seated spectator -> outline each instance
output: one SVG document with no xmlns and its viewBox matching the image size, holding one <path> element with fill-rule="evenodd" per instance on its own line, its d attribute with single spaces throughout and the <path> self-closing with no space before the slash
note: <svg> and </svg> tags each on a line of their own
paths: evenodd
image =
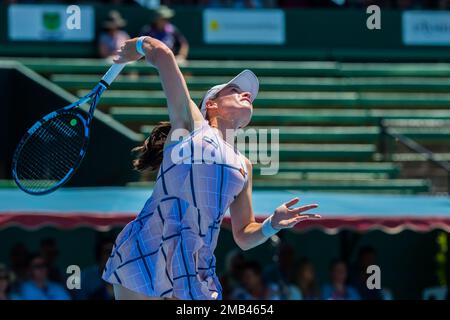
<svg viewBox="0 0 450 320">
<path fill-rule="evenodd" d="M 357 289 L 358 293 L 363 300 L 383 300 L 383 294 L 382 290 L 374 289 L 367 289 L 367 280 L 369 276 L 367 272 L 367 268 L 371 265 L 377 265 L 376 256 L 376 252 L 374 248 L 370 246 L 364 246 L 359 249 L 357 256 L 356 264 L 351 268 L 350 277 L 350 283 L 353 287 Z"/>
<path fill-rule="evenodd" d="M 58 282 L 62 283 L 64 282 L 64 278 L 60 271 L 56 265 L 56 260 L 59 255 L 59 251 L 55 239 L 51 238 L 46 238 L 41 240 L 40 245 L 40 254 L 45 260 L 47 264 L 48 272 L 48 277 L 50 281 Z"/>
<path fill-rule="evenodd" d="M 316 276 L 314 267 L 312 263 L 306 258 L 302 258 L 299 263 L 296 276 L 296 286 L 300 289 L 302 296 L 304 300 L 316 300 L 320 299 L 320 290 L 316 280 Z"/>
<path fill-rule="evenodd" d="M 227 254 L 226 259 L 225 266 L 225 270 L 224 274 L 220 278 L 220 282 L 222 286 L 222 295 L 224 300 L 231 299 L 231 295 L 236 287 L 238 287 L 240 278 L 240 274 L 244 265 L 245 265 L 246 261 L 244 256 L 240 250 L 232 250 Z"/>
<path fill-rule="evenodd" d="M 345 262 L 341 260 L 335 260 L 331 263 L 330 270 L 330 277 L 331 283 L 323 286 L 322 291 L 322 299 L 329 300 L 360 300 L 360 296 L 354 288 L 346 284 L 347 278 L 347 266 Z"/>
<path fill-rule="evenodd" d="M 311 0 L 279 0 L 279 2 L 278 3 L 281 8 L 292 8 L 299 7 L 297 8 L 304 7 L 309 7 L 314 6 L 311 4 Z"/>
<path fill-rule="evenodd" d="M 19 242 L 19 243 L 14 244 L 9 253 L 10 269 L 14 273 L 17 283 L 27 279 L 28 273 L 28 264 L 30 253 L 26 247 L 23 243 Z"/>
<path fill-rule="evenodd" d="M 102 280 L 101 276 L 108 259 L 111 254 L 114 242 L 110 239 L 102 239 L 97 242 L 95 249 L 96 264 L 81 271 L 81 282 L 82 284 L 81 289 L 75 292 L 75 296 L 77 300 L 82 300 L 86 299 L 91 300 L 112 300 L 114 297 L 112 285 Z"/>
<path fill-rule="evenodd" d="M 18 289 L 18 298 L 25 300 L 70 300 L 70 296 L 63 286 L 55 282 L 50 281 L 48 278 L 48 270 L 46 262 L 42 256 L 35 255 L 30 259 L 29 272 L 30 279 L 22 283 Z"/>
<path fill-rule="evenodd" d="M 165 6 L 161 6 L 156 12 L 156 15 L 150 25 L 144 26 L 141 32 L 141 36 L 150 36 L 159 40 L 166 44 L 172 51 L 176 57 L 177 61 L 181 64 L 185 64 L 188 54 L 189 49 L 189 45 L 187 40 L 184 36 L 174 25 L 170 23 L 170 20 L 175 14 L 173 10 Z"/>
<path fill-rule="evenodd" d="M 126 32 L 122 30 L 126 25 L 126 21 L 123 19 L 118 11 L 113 10 L 110 11 L 107 19 L 103 23 L 103 28 L 104 30 L 100 36 L 99 41 L 99 53 L 100 57 L 107 59 L 112 59 L 116 53 L 119 48 L 123 45 L 126 40 L 130 39 L 130 36 Z"/>
<path fill-rule="evenodd" d="M 102 0 L 103 3 L 117 5 L 131 5 L 136 4 L 136 1 L 134 0 Z"/>
<path fill-rule="evenodd" d="M 236 288 L 232 294 L 232 299 L 241 300 L 281 300 L 283 295 L 280 288 L 277 284 L 264 282 L 260 264 L 254 261 L 246 263 L 243 267 L 240 281 L 241 287 Z M 298 289 L 294 286 L 290 286 L 288 296 L 293 300 L 301 300 L 301 295 Z"/>
<path fill-rule="evenodd" d="M 446 10 L 450 9 L 450 0 L 438 0 L 437 9 L 442 10 Z"/>
<path fill-rule="evenodd" d="M 13 274 L 10 271 L 5 265 L 1 264 L 0 265 L 0 300 L 11 300 L 13 299 L 12 290 L 12 285 L 14 278 Z"/>
<path fill-rule="evenodd" d="M 269 265 L 265 268 L 263 273 L 266 280 L 270 282 L 280 282 L 291 283 L 294 281 L 295 267 L 295 261 L 296 259 L 294 247 L 290 244 L 284 241 L 277 247 L 277 251 L 274 257 L 274 263 Z"/>
<path fill-rule="evenodd" d="M 277 252 L 274 256 L 274 263 L 266 267 L 263 273 L 263 277 L 266 282 L 277 284 L 280 289 L 280 298 L 283 300 L 298 300 L 300 291 L 294 284 L 295 264 L 295 251 L 292 245 L 284 241 L 283 240 L 277 248 Z"/>
</svg>

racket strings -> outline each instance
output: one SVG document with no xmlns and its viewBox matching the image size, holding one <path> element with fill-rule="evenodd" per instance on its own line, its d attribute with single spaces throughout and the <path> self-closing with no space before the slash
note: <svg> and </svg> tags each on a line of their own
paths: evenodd
<svg viewBox="0 0 450 320">
<path fill-rule="evenodd" d="M 47 185 L 55 183 L 63 178 L 70 170 L 72 162 L 69 155 L 77 151 L 72 152 L 67 149 L 64 144 L 58 143 L 53 146 L 60 149 L 60 152 L 51 152 L 45 153 L 44 150 L 49 150 L 48 146 L 42 146 L 42 144 L 38 142 L 34 148 L 29 148 L 27 152 L 23 152 L 23 155 L 26 165 L 22 165 L 18 166 L 19 178 L 24 180 L 36 180 L 32 184 L 37 186 L 41 184 Z M 39 149 L 37 148 L 41 145 L 43 148 Z M 28 181 L 29 185 L 32 181 Z"/>
<path fill-rule="evenodd" d="M 24 144 L 18 156 L 17 165 L 17 176 L 22 186 L 30 191 L 35 192 L 51 188 L 57 184 L 67 176 L 75 166 L 80 158 L 80 154 L 85 142 L 85 137 L 84 126 L 82 122 L 76 114 L 68 113 L 64 113 L 46 122 L 33 133 Z"/>
<path fill-rule="evenodd" d="M 59 164 L 59 158 L 53 158 L 53 154 L 52 153 L 44 154 L 39 154 L 41 153 L 35 151 L 36 148 L 29 148 L 29 153 L 34 157 L 28 160 L 34 162 L 35 166 L 39 165 L 40 164 L 36 161 L 40 159 L 42 160 L 49 161 L 53 160 L 55 161 L 55 165 Z M 48 130 L 43 130 L 39 132 L 38 131 L 37 136 L 40 137 L 45 143 L 49 143 L 55 141 L 55 137 L 53 135 L 53 139 L 49 140 L 51 139 L 48 138 L 52 136 L 50 131 Z M 70 150 L 65 149 L 63 144 L 59 145 L 62 147 L 64 152 L 70 152 Z M 61 162 L 62 168 L 64 168 L 64 162 Z M 57 126 L 61 126 L 61 124 L 57 124 Z M 34 141 L 29 141 L 32 142 Z"/>
</svg>

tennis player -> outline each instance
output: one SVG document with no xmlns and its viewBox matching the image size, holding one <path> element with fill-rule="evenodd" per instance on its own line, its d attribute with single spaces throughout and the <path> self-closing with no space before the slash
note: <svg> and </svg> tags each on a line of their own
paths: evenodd
<svg viewBox="0 0 450 320">
<path fill-rule="evenodd" d="M 134 164 L 137 170 L 159 170 L 152 194 L 137 217 L 124 228 L 118 236 L 103 274 L 103 279 L 113 285 L 116 299 L 192 299 L 209 300 L 222 299 L 222 289 L 216 274 L 216 260 L 214 255 L 221 223 L 225 212 L 230 209 L 233 237 L 238 246 L 244 251 L 262 244 L 281 229 L 289 228 L 306 219 L 320 218 L 320 215 L 304 213 L 318 206 L 313 204 L 293 208 L 300 200 L 295 198 L 281 205 L 262 223 L 256 223 L 252 206 L 252 163 L 226 140 L 239 128 L 243 128 L 250 122 L 254 100 L 258 94 L 259 82 L 254 73 L 249 70 L 244 70 L 229 82 L 212 87 L 205 95 L 199 107 L 192 101 L 182 74 L 170 49 L 158 40 L 150 37 L 141 37 L 126 41 L 119 51 L 115 63 L 123 63 L 137 60 L 143 57 L 158 70 L 167 102 L 170 123 L 162 123 L 156 127 L 142 146 L 134 150 L 140 152 Z M 194 159 L 194 153 L 198 148 L 213 161 Z M 181 136 L 173 137 L 179 131 L 186 133 Z"/>
</svg>

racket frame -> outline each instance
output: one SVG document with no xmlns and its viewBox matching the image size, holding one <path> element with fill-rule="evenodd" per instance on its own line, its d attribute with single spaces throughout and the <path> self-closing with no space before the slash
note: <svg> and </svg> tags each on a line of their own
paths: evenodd
<svg viewBox="0 0 450 320">
<path fill-rule="evenodd" d="M 33 125 L 22 138 L 15 151 L 12 164 L 12 176 L 17 186 L 23 191 L 32 195 L 44 195 L 52 192 L 66 183 L 71 178 L 78 168 L 86 153 L 89 141 L 90 131 L 90 124 L 97 105 L 100 99 L 101 94 L 109 87 L 109 84 L 102 80 L 101 80 L 90 93 L 71 104 L 65 107 L 47 114 L 47 115 Z M 47 122 L 61 114 L 69 110 L 74 109 L 92 100 L 86 119 L 80 114 L 75 114 L 83 124 L 84 130 L 84 142 L 82 148 L 81 148 L 79 157 L 73 166 L 61 180 L 50 188 L 42 191 L 33 191 L 29 190 L 22 185 L 17 174 L 17 162 L 22 148 L 35 131 Z"/>
</svg>

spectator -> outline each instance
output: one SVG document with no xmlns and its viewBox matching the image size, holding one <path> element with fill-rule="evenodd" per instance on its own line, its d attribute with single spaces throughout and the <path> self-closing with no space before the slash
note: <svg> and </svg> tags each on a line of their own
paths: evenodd
<svg viewBox="0 0 450 320">
<path fill-rule="evenodd" d="M 232 299 L 243 300 L 281 300 L 282 298 L 281 288 L 276 283 L 268 283 L 263 280 L 262 275 L 261 266 L 256 261 L 252 261 L 246 263 L 243 267 L 240 280 L 241 286 L 235 289 L 232 295 Z M 293 291 L 289 293 L 290 299 L 295 300 L 301 299 L 301 295 L 298 289 L 293 286 L 289 288 Z"/>
<path fill-rule="evenodd" d="M 442 10 L 446 10 L 450 9 L 450 0 L 438 0 L 437 9 Z"/>
<path fill-rule="evenodd" d="M 55 264 L 56 260 L 59 255 L 59 251 L 55 239 L 51 238 L 46 238 L 41 240 L 40 247 L 40 254 L 45 260 L 47 264 L 48 272 L 48 277 L 50 281 L 58 282 L 62 283 L 64 280 L 62 275 L 60 271 Z"/>
<path fill-rule="evenodd" d="M 225 267 L 225 271 L 221 278 L 222 290 L 222 295 L 224 300 L 230 299 L 234 289 L 239 285 L 240 275 L 242 268 L 246 263 L 245 258 L 241 251 L 237 250 L 232 250 L 227 254 L 226 258 Z"/>
<path fill-rule="evenodd" d="M 302 258 L 299 263 L 296 276 L 296 286 L 300 289 L 302 296 L 304 300 L 316 300 L 320 299 L 320 290 L 316 280 L 315 270 L 313 264 L 306 258 Z"/>
<path fill-rule="evenodd" d="M 290 244 L 284 241 L 282 241 L 280 245 L 277 247 L 277 251 L 274 257 L 274 263 L 266 267 L 263 274 L 265 279 L 270 282 L 276 282 L 293 283 L 294 279 L 295 271 L 295 260 L 296 260 L 294 247 Z"/>
<path fill-rule="evenodd" d="M 102 273 L 108 259 L 112 251 L 114 242 L 108 238 L 99 240 L 96 245 L 95 252 L 96 264 L 87 268 L 81 272 L 81 281 L 82 285 L 81 290 L 76 291 L 75 295 L 78 300 L 88 299 L 99 300 L 112 300 L 114 296 L 112 285 L 103 281 L 101 278 Z"/>
<path fill-rule="evenodd" d="M 346 284 L 347 278 L 347 266 L 345 262 L 341 260 L 335 260 L 331 263 L 330 270 L 330 277 L 331 283 L 324 286 L 322 290 L 322 299 L 331 300 L 360 300 L 360 296 L 354 288 Z"/>
<path fill-rule="evenodd" d="M 283 8 L 307 7 L 311 7 L 312 5 L 310 0 L 279 0 L 278 5 Z"/>
<path fill-rule="evenodd" d="M 39 255 L 35 255 L 30 259 L 29 270 L 30 280 L 26 281 L 20 285 L 18 294 L 20 299 L 27 300 L 70 300 L 70 296 L 61 285 L 48 279 L 48 268 L 45 259 Z"/>
<path fill-rule="evenodd" d="M 101 2 L 107 3 L 105 4 L 122 5 L 131 5 L 136 4 L 135 0 L 104 0 Z"/>
<path fill-rule="evenodd" d="M 14 279 L 13 274 L 9 271 L 5 265 L 1 264 L 0 265 L 0 300 L 9 300 L 13 299 L 12 292 L 11 294 L 12 288 L 12 284 Z"/>
<path fill-rule="evenodd" d="M 99 41 L 99 53 L 100 57 L 107 59 L 112 59 L 116 53 L 116 52 L 123 44 L 127 40 L 131 38 L 126 32 L 122 30 L 126 25 L 126 21 L 122 17 L 118 11 L 113 10 L 109 12 L 108 17 L 103 23 L 103 27 L 104 31 L 100 36 Z"/>
<path fill-rule="evenodd" d="M 165 6 L 160 6 L 158 10 L 156 11 L 156 15 L 150 25 L 144 26 L 141 32 L 141 35 L 146 36 L 150 36 L 159 40 L 166 44 L 172 51 L 176 57 L 179 64 L 185 64 L 188 54 L 189 49 L 189 45 L 187 40 L 184 36 L 174 25 L 170 23 L 170 20 L 175 14 L 173 10 Z"/>
<path fill-rule="evenodd" d="M 23 281 L 27 279 L 28 272 L 28 268 L 29 252 L 25 245 L 20 242 L 14 245 L 11 249 L 9 254 L 10 264 L 11 271 L 15 274 L 17 282 Z"/>
<path fill-rule="evenodd" d="M 358 250 L 357 259 L 354 266 L 351 268 L 350 277 L 350 284 L 355 288 L 356 288 L 362 300 L 392 300 L 392 294 L 389 289 L 385 288 L 379 289 L 369 289 L 367 286 L 367 280 L 370 275 L 367 272 L 368 267 L 372 265 L 378 265 L 377 260 L 377 256 L 376 251 L 373 247 L 369 246 L 363 246 Z"/>
</svg>

